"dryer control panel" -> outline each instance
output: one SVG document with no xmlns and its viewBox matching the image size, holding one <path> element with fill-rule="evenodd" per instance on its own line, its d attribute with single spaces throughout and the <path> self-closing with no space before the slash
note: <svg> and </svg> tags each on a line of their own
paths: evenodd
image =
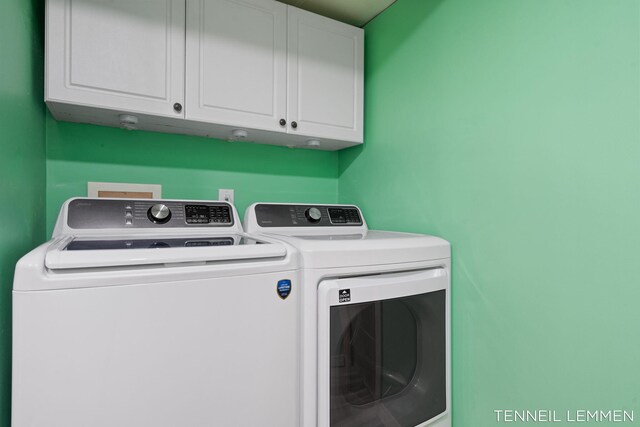
<svg viewBox="0 0 640 427">
<path fill-rule="evenodd" d="M 255 219 L 260 227 L 302 227 L 359 226 L 364 225 L 360 211 L 356 206 L 338 205 L 305 205 L 283 204 L 257 204 L 255 207 Z"/>
<path fill-rule="evenodd" d="M 185 201 L 168 200 L 90 199 L 74 199 L 68 204 L 67 225 L 73 229 L 130 229 L 153 228 L 182 228 L 205 227 L 232 227 L 234 223 L 233 206 L 225 202 Z"/>
</svg>

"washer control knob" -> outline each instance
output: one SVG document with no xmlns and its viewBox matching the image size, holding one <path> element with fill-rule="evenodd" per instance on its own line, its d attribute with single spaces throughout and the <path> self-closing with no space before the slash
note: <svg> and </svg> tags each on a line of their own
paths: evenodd
<svg viewBox="0 0 640 427">
<path fill-rule="evenodd" d="M 163 224 L 169 221 L 171 217 L 171 211 L 166 205 L 162 204 L 155 204 L 148 209 L 147 213 L 148 219 L 157 224 Z"/>
<path fill-rule="evenodd" d="M 305 211 L 305 216 L 310 222 L 315 223 L 319 222 L 321 218 L 321 212 L 318 208 L 312 207 Z"/>
</svg>

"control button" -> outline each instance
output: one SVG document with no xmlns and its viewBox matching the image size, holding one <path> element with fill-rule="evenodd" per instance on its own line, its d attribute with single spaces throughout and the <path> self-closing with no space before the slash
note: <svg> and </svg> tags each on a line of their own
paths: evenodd
<svg viewBox="0 0 640 427">
<path fill-rule="evenodd" d="M 171 219 L 171 211 L 166 205 L 162 204 L 155 204 L 148 209 L 147 213 L 147 217 L 153 222 L 157 224 L 163 224 L 167 222 Z"/>
<path fill-rule="evenodd" d="M 125 218 L 132 218 L 133 216 L 132 212 L 130 211 L 126 211 L 125 214 Z"/>
<path fill-rule="evenodd" d="M 125 220 L 125 225 L 132 225 L 132 219 L 129 218 Z"/>
<path fill-rule="evenodd" d="M 309 222 L 316 223 L 320 221 L 321 217 L 321 211 L 317 208 L 313 207 L 308 209 L 305 212 L 305 217 L 307 218 Z"/>
</svg>

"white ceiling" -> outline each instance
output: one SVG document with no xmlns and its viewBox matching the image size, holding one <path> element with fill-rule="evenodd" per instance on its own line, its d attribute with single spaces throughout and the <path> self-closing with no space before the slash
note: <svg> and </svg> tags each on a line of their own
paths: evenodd
<svg viewBox="0 0 640 427">
<path fill-rule="evenodd" d="M 368 22 L 396 1 L 397 0 L 278 0 L 284 3 L 353 25 L 360 27 L 364 26 Z"/>
</svg>

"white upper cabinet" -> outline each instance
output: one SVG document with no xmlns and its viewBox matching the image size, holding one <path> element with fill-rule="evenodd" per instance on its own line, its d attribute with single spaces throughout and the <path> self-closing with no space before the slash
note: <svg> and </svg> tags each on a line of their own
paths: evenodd
<svg viewBox="0 0 640 427">
<path fill-rule="evenodd" d="M 345 24 L 293 7 L 288 8 L 288 119 L 292 125 L 290 132 L 311 137 L 361 142 L 363 138 L 363 61 L 364 33 L 362 29 Z"/>
<path fill-rule="evenodd" d="M 95 107 L 173 117 L 183 117 L 184 89 L 185 22 L 185 0 L 48 0 L 47 7 L 46 52 L 46 100 L 50 103 L 59 103 Z"/>
<path fill-rule="evenodd" d="M 47 0 L 46 33 L 46 70 L 45 99 L 54 117 L 61 120 L 154 131 L 190 134 L 230 140 L 244 140 L 268 144 L 335 150 L 363 143 L 363 64 L 364 30 L 272 0 Z"/>
<path fill-rule="evenodd" d="M 287 5 L 271 0 L 187 0 L 186 118 L 194 120 L 246 128 L 286 132 L 286 124 L 280 124 L 280 120 L 286 120 L 286 47 L 287 43 L 286 28 Z"/>
</svg>

